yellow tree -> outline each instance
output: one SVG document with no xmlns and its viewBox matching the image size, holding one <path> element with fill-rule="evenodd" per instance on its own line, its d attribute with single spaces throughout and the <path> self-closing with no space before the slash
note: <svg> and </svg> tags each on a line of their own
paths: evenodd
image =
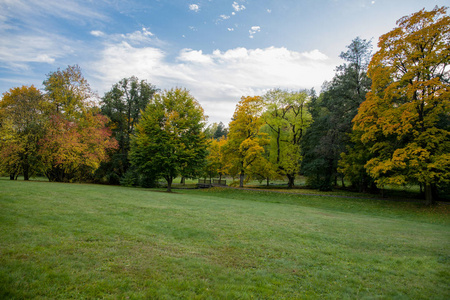
<svg viewBox="0 0 450 300">
<path fill-rule="evenodd" d="M 243 187 L 244 179 L 247 171 L 249 171 L 252 165 L 262 158 L 262 154 L 264 150 L 263 146 L 268 143 L 267 136 L 259 131 L 262 124 L 262 120 L 261 116 L 263 105 L 263 101 L 260 96 L 249 97 L 242 97 L 240 102 L 236 106 L 232 121 L 229 126 L 228 142 L 226 146 L 226 157 L 230 164 L 230 170 L 234 170 L 239 174 L 240 180 L 240 187 Z"/>
<path fill-rule="evenodd" d="M 228 161 L 226 160 L 225 153 L 225 147 L 227 140 L 223 135 L 219 140 L 211 139 L 208 146 L 208 154 L 206 158 L 207 162 L 206 169 L 206 173 L 212 174 L 219 175 L 219 179 L 222 179 L 222 176 L 227 173 L 230 166 Z"/>
<path fill-rule="evenodd" d="M 19 173 L 23 174 L 26 181 L 31 175 L 38 171 L 39 160 L 37 155 L 38 147 L 38 142 L 43 134 L 43 129 L 45 105 L 41 92 L 32 85 L 13 88 L 3 94 L 0 104 L 0 158 L 1 156 L 0 168 L 9 173 L 11 179 L 15 179 Z"/>
<path fill-rule="evenodd" d="M 398 27 L 380 37 L 378 45 L 380 49 L 373 57 L 369 66 L 368 74 L 372 81 L 372 87 L 354 119 L 354 129 L 362 132 L 361 141 L 369 146 L 373 156 L 365 166 L 369 173 L 381 187 L 387 184 L 396 184 L 419 183 L 425 186 L 426 203 L 433 203 L 433 190 L 436 186 L 450 182 L 450 94 L 449 86 L 450 76 L 449 72 L 450 54 L 450 18 L 446 13 L 446 7 L 436 8 L 431 11 L 423 10 L 397 20 Z"/>
</svg>

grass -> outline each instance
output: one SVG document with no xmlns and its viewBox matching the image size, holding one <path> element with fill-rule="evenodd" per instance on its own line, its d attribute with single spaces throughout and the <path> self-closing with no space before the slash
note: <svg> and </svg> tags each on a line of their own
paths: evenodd
<svg viewBox="0 0 450 300">
<path fill-rule="evenodd" d="M 170 194 L 153 190 L 107 186 L 0 180 L 0 299 L 45 298 L 57 299 L 78 298 L 134 299 L 147 298 L 176 299 L 184 298 L 205 299 L 268 299 L 315 298 L 448 299 L 450 294 L 450 230 L 449 206 L 442 204 L 430 209 L 416 203 L 392 202 L 384 200 L 295 195 L 257 191 L 245 191 L 232 189 L 182 190 Z"/>
</svg>

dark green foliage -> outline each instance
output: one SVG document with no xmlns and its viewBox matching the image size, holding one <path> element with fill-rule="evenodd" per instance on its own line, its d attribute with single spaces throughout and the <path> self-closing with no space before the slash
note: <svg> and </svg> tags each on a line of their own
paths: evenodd
<svg viewBox="0 0 450 300">
<path fill-rule="evenodd" d="M 170 191 L 173 179 L 179 175 L 189 177 L 198 175 L 205 163 L 206 149 L 207 144 L 203 129 L 205 118 L 200 104 L 191 96 L 187 90 L 177 88 L 155 95 L 154 99 L 149 103 L 138 125 L 136 134 L 132 141 L 130 159 L 132 163 L 140 173 L 148 177 L 162 177 L 166 180 Z"/>
<path fill-rule="evenodd" d="M 370 59 L 371 42 L 356 37 L 348 47 L 347 51 L 341 53 L 340 57 L 347 62 L 339 66 L 336 74 L 332 81 L 324 84 L 322 94 L 318 97 L 313 97 L 309 104 L 309 109 L 314 121 L 306 133 L 303 145 L 303 159 L 302 172 L 309 178 L 308 182 L 314 187 L 324 190 L 330 190 L 339 175 L 337 168 L 341 153 L 346 151 L 346 147 L 352 144 L 349 134 L 352 130 L 352 120 L 357 113 L 358 107 L 364 100 L 371 83 L 366 74 L 367 66 Z"/>
<path fill-rule="evenodd" d="M 144 80 L 140 80 L 134 76 L 123 79 L 112 86 L 111 90 L 106 93 L 102 99 L 102 104 L 101 109 L 102 113 L 110 118 L 110 127 L 119 144 L 119 148 L 114 152 L 110 154 L 110 162 L 102 164 L 99 174 L 98 181 L 102 182 L 106 178 L 106 183 L 113 184 L 117 184 L 117 178 L 121 178 L 127 171 L 130 166 L 128 155 L 130 148 L 130 140 L 135 131 L 135 127 L 140 118 L 142 112 L 150 101 L 157 90 L 154 86 Z"/>
<path fill-rule="evenodd" d="M 213 138 L 217 140 L 218 140 L 222 137 L 224 137 L 226 138 L 228 133 L 228 129 L 226 128 L 222 122 L 219 122 L 219 123 L 215 132 L 214 133 Z"/>
<path fill-rule="evenodd" d="M 226 138 L 228 134 L 228 128 L 221 122 L 218 123 L 214 122 L 206 127 L 204 131 L 205 134 L 207 139 L 214 139 L 218 140 L 222 137 Z"/>
</svg>

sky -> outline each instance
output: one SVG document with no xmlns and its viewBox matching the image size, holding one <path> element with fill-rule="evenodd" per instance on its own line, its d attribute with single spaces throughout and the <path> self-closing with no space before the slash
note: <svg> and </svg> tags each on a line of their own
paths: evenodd
<svg viewBox="0 0 450 300">
<path fill-rule="evenodd" d="M 123 78 L 135 76 L 154 85 L 162 91 L 175 87 L 187 88 L 200 103 L 209 117 L 208 122 L 222 122 L 227 125 L 232 117 L 236 105 L 242 96 L 262 95 L 271 89 L 278 88 L 294 91 L 314 88 L 318 93 L 323 83 L 333 78 L 337 66 L 344 62 L 338 56 L 355 37 L 371 40 L 375 52 L 378 38 L 394 28 L 398 19 L 423 9 L 430 10 L 437 6 L 448 5 L 447 1 L 408 0 L 170 0 L 0 0 L 0 92 L 4 93 L 13 87 L 34 85 L 42 90 L 42 83 L 49 73 L 77 64 L 93 90 L 101 97 Z"/>
</svg>

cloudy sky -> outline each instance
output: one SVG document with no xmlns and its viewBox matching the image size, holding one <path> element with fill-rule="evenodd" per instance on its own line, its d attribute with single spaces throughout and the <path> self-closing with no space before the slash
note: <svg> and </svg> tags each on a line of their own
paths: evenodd
<svg viewBox="0 0 450 300">
<path fill-rule="evenodd" d="M 394 28 L 396 20 L 424 8 L 430 10 L 436 5 L 446 5 L 448 1 L 407 0 L 194 0 L 0 0 L 0 93 L 4 92 L 13 87 L 33 84 L 40 89 L 48 73 L 76 64 L 80 66 L 85 77 L 100 97 L 122 78 L 134 75 L 155 85 L 162 90 L 173 87 L 186 87 L 202 105 L 211 122 L 229 122 L 235 107 L 241 96 L 260 95 L 273 88 L 296 90 L 314 87 L 318 92 L 323 82 L 333 77 L 335 67 L 342 63 L 338 56 L 355 37 L 372 39 L 375 47 L 380 35 Z"/>
</svg>

